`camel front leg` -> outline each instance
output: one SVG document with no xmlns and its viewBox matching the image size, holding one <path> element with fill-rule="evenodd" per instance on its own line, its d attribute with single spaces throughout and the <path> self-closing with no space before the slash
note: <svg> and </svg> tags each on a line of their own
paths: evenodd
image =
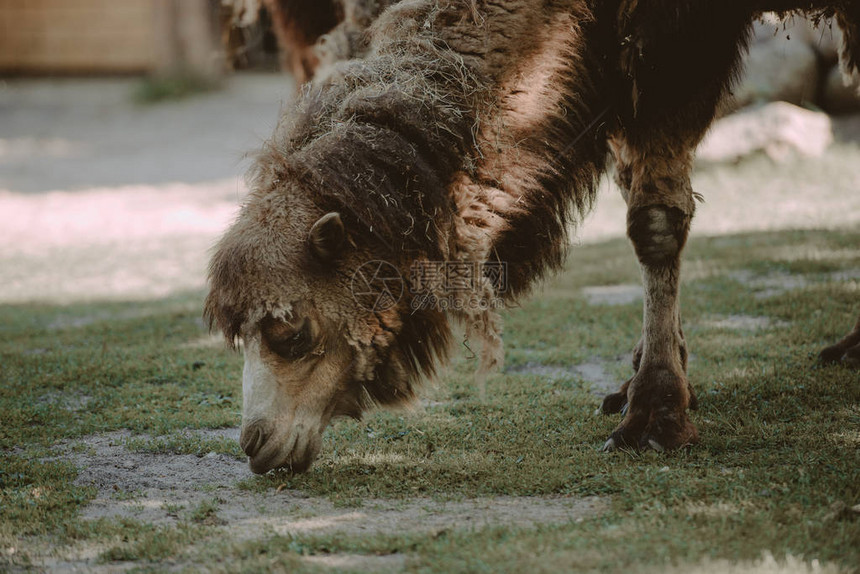
<svg viewBox="0 0 860 574">
<path fill-rule="evenodd" d="M 645 293 L 643 332 L 640 353 L 634 352 L 634 363 L 639 362 L 635 375 L 623 386 L 621 392 L 604 399 L 604 413 L 626 401 L 621 407 L 625 417 L 603 446 L 608 451 L 623 446 L 650 448 L 659 451 L 681 447 L 698 441 L 697 431 L 688 418 L 687 409 L 696 402 L 686 377 L 687 351 L 680 320 L 679 290 L 680 256 L 687 238 L 694 209 L 694 202 L 689 177 L 690 156 L 685 154 L 677 158 L 654 158 L 641 153 L 641 166 L 634 166 L 630 190 L 626 195 L 628 206 L 627 229 L 641 266 Z"/>
<path fill-rule="evenodd" d="M 627 393 L 631 382 L 640 368 L 642 361 L 645 337 L 644 333 L 635 346 L 632 353 L 632 362 L 634 377 L 626 381 L 617 392 L 606 395 L 597 413 L 607 414 L 627 413 L 628 402 Z M 620 189 L 625 202 L 630 203 L 634 174 L 631 155 L 623 139 L 613 137 L 610 141 L 616 163 L 615 179 Z M 686 373 L 687 365 L 687 350 L 679 313 L 676 327 L 680 340 L 679 353 L 683 372 Z M 690 396 L 690 408 L 694 410 L 698 408 L 698 402 L 691 386 L 687 385 Z M 685 201 L 681 205 L 687 205 Z"/>
</svg>

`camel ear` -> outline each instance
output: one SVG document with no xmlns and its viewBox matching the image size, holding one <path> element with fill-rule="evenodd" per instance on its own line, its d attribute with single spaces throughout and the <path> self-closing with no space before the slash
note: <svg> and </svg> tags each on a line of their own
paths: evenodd
<svg viewBox="0 0 860 574">
<path fill-rule="evenodd" d="M 326 214 L 316 221 L 311 228 L 309 236 L 309 244 L 311 251 L 315 258 L 324 262 L 330 261 L 336 257 L 341 250 L 345 242 L 346 234 L 344 226 L 339 213 L 335 212 L 331 212 Z"/>
</svg>

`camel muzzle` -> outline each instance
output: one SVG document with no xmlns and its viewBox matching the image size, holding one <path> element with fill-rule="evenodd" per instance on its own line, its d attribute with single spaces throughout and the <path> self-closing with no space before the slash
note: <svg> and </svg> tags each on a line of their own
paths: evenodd
<svg viewBox="0 0 860 574">
<path fill-rule="evenodd" d="M 280 468 L 293 473 L 301 473 L 308 470 L 319 452 L 320 440 L 310 432 L 302 425 L 298 425 L 285 435 L 277 435 L 272 425 L 263 421 L 255 421 L 243 427 L 240 437 L 240 446 L 248 456 L 250 469 L 256 474 L 264 474 L 271 470 Z"/>
</svg>

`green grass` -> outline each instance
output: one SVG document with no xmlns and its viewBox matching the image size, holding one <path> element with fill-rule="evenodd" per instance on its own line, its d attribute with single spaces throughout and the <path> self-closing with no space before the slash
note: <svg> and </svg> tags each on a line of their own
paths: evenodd
<svg viewBox="0 0 860 574">
<path fill-rule="evenodd" d="M 363 422 L 337 421 L 326 433 L 322 455 L 308 475 L 273 474 L 241 480 L 240 489 L 275 496 L 278 488 L 297 489 L 344 507 L 359 507 L 369 498 L 406 499 L 419 495 L 442 500 L 495 495 L 597 495 L 609 497 L 608 511 L 576 523 L 530 528 L 509 526 L 445 531 L 431 535 L 406 532 L 366 535 L 267 536 L 239 542 L 230 536 L 216 496 L 188 507 L 169 507 L 178 520 L 172 527 L 122 519 L 83 520 L 78 513 L 96 493 L 92 487 L 74 485 L 75 469 L 70 462 L 52 456 L 54 445 L 94 433 L 128 428 L 137 435 L 125 440 L 127 449 L 141 453 L 242 455 L 229 439 L 205 439 L 179 430 L 237 426 L 241 408 L 241 355 L 203 344 L 199 292 L 147 303 L 97 303 L 65 306 L 29 305 L 0 307 L 0 548 L 21 547 L 17 555 L 0 554 L 0 561 L 25 566 L 43 545 L 98 544 L 100 562 L 132 562 L 142 570 L 203 562 L 223 571 L 267 571 L 276 563 L 284 570 L 316 568 L 301 557 L 326 554 L 407 555 L 406 569 L 418 572 L 620 571 L 659 572 L 672 563 L 683 569 L 708 560 L 752 561 L 770 551 L 779 561 L 788 555 L 854 568 L 860 563 L 860 519 L 851 513 L 833 517 L 832 503 L 860 504 L 860 374 L 839 366 L 816 368 L 814 353 L 846 332 L 858 314 L 858 279 L 839 280 L 840 274 L 860 270 L 860 233 L 822 231 L 749 234 L 691 241 L 686 254 L 682 296 L 686 335 L 691 348 L 690 376 L 702 403 L 694 417 L 703 441 L 691 450 L 668 454 L 596 451 L 618 419 L 592 416 L 598 401 L 576 375 L 552 379 L 521 373 L 496 374 L 488 379 L 486 400 L 481 400 L 471 375 L 476 365 L 465 351 L 426 394 L 436 402 L 422 413 L 376 412 Z M 584 286 L 636 283 L 638 275 L 631 248 L 622 240 L 574 249 L 567 271 L 505 315 L 508 366 L 538 363 L 562 367 L 600 359 L 620 381 L 630 368 L 617 360 L 635 344 L 641 327 L 641 305 L 589 306 L 578 290 Z M 731 315 L 768 316 L 774 325 L 753 332 L 712 326 L 710 318 Z M 760 279 L 777 280 L 802 277 L 802 287 L 761 297 Z"/>
<path fill-rule="evenodd" d="M 192 74 L 179 73 L 164 77 L 152 77 L 142 80 L 135 89 L 132 96 L 135 103 L 144 105 L 182 99 L 209 92 L 218 89 L 219 85 L 217 81 Z"/>
</svg>

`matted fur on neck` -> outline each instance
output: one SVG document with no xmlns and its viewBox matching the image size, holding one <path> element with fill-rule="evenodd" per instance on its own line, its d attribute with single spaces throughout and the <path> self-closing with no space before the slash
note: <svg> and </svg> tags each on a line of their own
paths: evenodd
<svg viewBox="0 0 860 574">
<path fill-rule="evenodd" d="M 305 88 L 294 114 L 283 122 L 258 160 L 257 170 L 271 173 L 277 179 L 298 181 L 322 210 L 336 210 L 345 215 L 346 224 L 355 240 L 393 257 L 405 251 L 439 259 L 447 257 L 456 206 L 448 189 L 454 175 L 476 155 L 476 142 L 473 133 L 479 106 L 476 100 L 485 88 L 475 72 L 467 67 L 458 55 L 427 41 L 419 52 L 406 52 L 401 46 L 389 44 L 367 61 L 344 63 L 329 72 L 327 80 Z"/>
</svg>

